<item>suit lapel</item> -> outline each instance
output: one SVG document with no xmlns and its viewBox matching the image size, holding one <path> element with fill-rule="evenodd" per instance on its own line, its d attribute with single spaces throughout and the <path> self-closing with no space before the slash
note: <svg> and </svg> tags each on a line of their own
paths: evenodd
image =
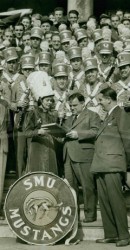
<svg viewBox="0 0 130 250">
<path fill-rule="evenodd" d="M 97 137 L 99 136 L 108 124 L 109 120 L 110 117 L 108 116 L 105 120 L 98 132 Z"/>
<path fill-rule="evenodd" d="M 85 118 L 86 110 L 83 110 L 76 120 L 73 124 L 71 128 L 72 129 L 75 127 Z"/>
<path fill-rule="evenodd" d="M 112 112 L 105 120 L 103 124 L 99 130 L 97 136 L 97 137 L 101 134 L 108 124 L 109 123 L 115 118 L 115 113 L 117 109 L 115 108 Z"/>
</svg>

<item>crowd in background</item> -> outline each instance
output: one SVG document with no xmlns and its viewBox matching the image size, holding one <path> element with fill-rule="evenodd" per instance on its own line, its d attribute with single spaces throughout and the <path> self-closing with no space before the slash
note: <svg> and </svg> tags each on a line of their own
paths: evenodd
<svg viewBox="0 0 130 250">
<path fill-rule="evenodd" d="M 100 94 L 104 95 L 104 89 L 108 88 L 116 94 L 116 98 L 110 95 L 110 98 L 114 103 L 117 98 L 117 105 L 126 112 L 129 112 L 130 102 L 130 11 L 117 10 L 112 13 L 102 13 L 98 21 L 95 16 L 91 15 L 87 20 L 82 20 L 77 10 L 70 10 L 66 16 L 64 16 L 64 10 L 60 7 L 56 7 L 53 13 L 49 13 L 48 16 L 43 16 L 38 13 L 33 13 L 18 17 L 7 17 L 0 20 L 0 97 L 0 138 L 1 142 L 0 151 L 0 204 L 2 207 L 2 199 L 5 175 L 6 171 L 12 174 L 16 173 L 18 178 L 27 172 L 41 170 L 51 172 L 61 177 L 66 177 L 75 190 L 80 183 L 83 189 L 86 219 L 86 223 L 96 220 L 96 191 L 94 181 L 92 176 L 89 172 L 93 158 L 94 150 L 94 141 L 101 125 L 106 119 L 108 110 L 105 104 L 101 105 L 103 100 Z M 50 123 L 56 123 L 64 128 L 74 128 L 77 126 L 78 133 L 73 130 L 68 130 L 67 139 L 60 136 L 53 136 L 42 126 Z M 127 145 L 126 151 L 128 170 L 130 166 L 130 153 Z M 89 135 L 86 142 L 85 125 L 82 120 L 88 124 L 87 131 L 89 131 Z M 90 209 L 88 206 L 88 198 L 92 199 Z M 80 120 L 78 124 L 74 121 L 76 115 Z M 76 142 L 76 140 L 82 144 L 82 150 Z M 91 205 L 95 208 L 91 215 Z M 84 164 L 88 164 L 86 172 Z M 77 164 L 82 163 L 81 169 Z M 71 124 L 68 122 L 71 117 Z M 87 180 L 88 185 L 84 184 Z M 74 170 L 80 168 L 80 171 Z M 126 126 L 126 130 L 130 128 Z M 88 215 L 90 210 L 90 218 Z M 88 191 L 89 186 L 91 190 Z"/>
</svg>

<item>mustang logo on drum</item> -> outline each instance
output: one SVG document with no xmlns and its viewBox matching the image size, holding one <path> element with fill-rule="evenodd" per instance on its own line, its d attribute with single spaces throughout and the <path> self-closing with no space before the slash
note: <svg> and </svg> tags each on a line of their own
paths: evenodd
<svg viewBox="0 0 130 250">
<path fill-rule="evenodd" d="M 5 202 L 5 214 L 8 222 L 10 226 L 16 235 L 20 238 L 28 243 L 39 245 L 46 245 L 53 244 L 60 240 L 68 234 L 71 230 L 75 221 L 76 213 L 76 205 L 74 197 L 72 192 L 68 184 L 57 176 L 53 174 L 44 172 L 36 172 L 34 173 L 30 173 L 22 177 L 17 181 L 14 184 L 10 189 L 7 195 Z"/>
<path fill-rule="evenodd" d="M 34 221 L 35 221 L 38 216 L 38 219 L 44 219 L 42 218 L 46 215 L 48 215 L 48 211 L 50 211 L 50 209 L 55 209 L 56 206 L 54 206 L 53 202 L 47 198 L 31 198 L 26 204 L 26 212 L 28 213 L 32 216 Z M 57 205 L 57 209 L 59 209 L 60 205 Z"/>
</svg>

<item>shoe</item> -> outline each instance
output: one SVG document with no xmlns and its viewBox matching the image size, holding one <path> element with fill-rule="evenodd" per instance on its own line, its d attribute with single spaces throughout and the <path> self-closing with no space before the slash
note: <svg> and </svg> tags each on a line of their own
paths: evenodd
<svg viewBox="0 0 130 250">
<path fill-rule="evenodd" d="M 87 223 L 96 221 L 96 218 L 85 218 L 83 221 L 83 223 Z"/>
<path fill-rule="evenodd" d="M 1 209 L 0 212 L 0 220 L 5 220 L 5 215 L 3 209 Z"/>
<path fill-rule="evenodd" d="M 15 170 L 11 170 L 10 169 L 9 174 L 16 174 L 16 171 Z"/>
<path fill-rule="evenodd" d="M 97 238 L 96 243 L 116 243 L 118 240 L 118 238 L 105 238 L 103 239 L 98 239 Z"/>
<path fill-rule="evenodd" d="M 0 215 L 0 220 L 5 220 L 5 216 L 4 215 Z"/>
<path fill-rule="evenodd" d="M 116 246 L 119 247 L 126 246 L 130 244 L 130 238 L 127 238 L 129 239 L 119 240 L 117 241 Z"/>
</svg>

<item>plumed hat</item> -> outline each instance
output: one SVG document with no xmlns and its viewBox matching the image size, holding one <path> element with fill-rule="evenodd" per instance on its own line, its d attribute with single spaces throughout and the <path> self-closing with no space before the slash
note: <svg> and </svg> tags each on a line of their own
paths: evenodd
<svg viewBox="0 0 130 250">
<path fill-rule="evenodd" d="M 38 98 L 42 98 L 53 95 L 53 93 L 50 82 L 49 77 L 47 73 L 42 71 L 37 71 L 33 72 L 28 76 L 27 81 L 28 87 L 30 88 L 33 95 L 37 102 L 40 99 Z"/>
</svg>

